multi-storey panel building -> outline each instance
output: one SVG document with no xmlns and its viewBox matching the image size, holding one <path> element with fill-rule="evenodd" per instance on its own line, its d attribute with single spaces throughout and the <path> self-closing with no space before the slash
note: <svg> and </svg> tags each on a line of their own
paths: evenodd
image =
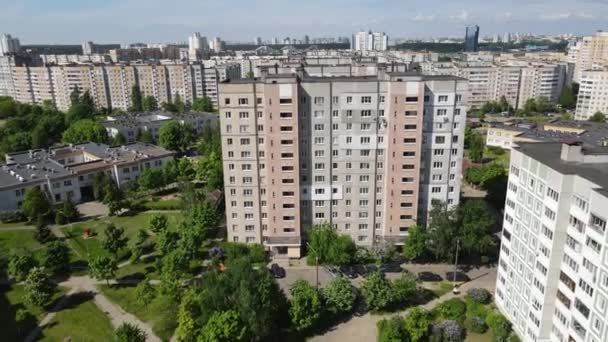
<svg viewBox="0 0 608 342">
<path fill-rule="evenodd" d="M 523 340 L 561 342 L 606 341 L 608 337 L 606 313 L 608 306 L 608 263 L 605 209 L 608 205 L 608 197 L 606 193 L 608 171 L 608 150 L 604 148 L 588 148 L 579 143 L 523 143 L 512 149 L 510 170 L 496 288 L 496 305 L 512 322 L 515 330 Z"/>
<path fill-rule="evenodd" d="M 232 80 L 220 84 L 220 117 L 222 134 L 229 241 L 262 242 L 276 254 L 293 257 L 299 256 L 306 228 L 313 224 L 330 223 L 342 234 L 350 235 L 357 244 L 369 246 L 380 240 L 402 242 L 409 227 L 426 218 L 431 201 L 437 199 L 454 205 L 458 203 L 460 164 L 462 156 L 466 84 L 464 80 L 453 77 L 380 72 L 377 76 L 347 77 L 313 77 L 306 75 L 282 74 L 266 75 L 260 79 Z"/>
<path fill-rule="evenodd" d="M 580 73 L 580 84 L 579 93 L 577 97 L 577 103 L 575 115 L 575 120 L 588 120 L 595 112 L 608 112 L 608 66 L 600 70 L 585 70 Z"/>
</svg>

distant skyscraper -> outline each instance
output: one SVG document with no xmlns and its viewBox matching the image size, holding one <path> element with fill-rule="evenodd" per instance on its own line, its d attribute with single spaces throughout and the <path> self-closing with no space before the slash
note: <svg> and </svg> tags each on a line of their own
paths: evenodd
<svg viewBox="0 0 608 342">
<path fill-rule="evenodd" d="M 18 38 L 14 38 L 9 34 L 3 34 L 0 38 L 0 56 L 2 56 L 19 52 L 20 47 L 20 43 Z"/>
<path fill-rule="evenodd" d="M 279 39 L 276 37 L 275 36 L 272 40 L 272 44 L 275 45 L 277 45 L 279 43 Z"/>
<path fill-rule="evenodd" d="M 189 47 L 188 52 L 190 60 L 195 60 L 199 59 L 204 51 L 208 50 L 209 46 L 208 46 L 206 37 L 201 36 L 199 32 L 195 32 L 193 35 L 188 38 Z"/>
<path fill-rule="evenodd" d="M 257 37 L 255 40 L 255 44 L 258 45 L 262 45 L 262 39 L 261 37 Z"/>
<path fill-rule="evenodd" d="M 90 55 L 94 53 L 95 49 L 94 43 L 90 41 L 88 41 L 82 44 L 83 55 Z"/>
<path fill-rule="evenodd" d="M 351 48 L 357 51 L 383 51 L 387 50 L 388 46 L 388 36 L 383 32 L 361 31 L 354 35 L 353 36 L 353 40 L 351 44 Z"/>
<path fill-rule="evenodd" d="M 310 39 L 308 35 L 305 35 L 304 38 L 303 43 L 306 44 L 310 44 Z"/>
<path fill-rule="evenodd" d="M 222 42 L 220 38 L 219 37 L 215 37 L 211 43 L 211 48 L 212 46 L 213 51 L 217 53 L 222 51 Z"/>
<path fill-rule="evenodd" d="M 464 51 L 467 52 L 473 52 L 478 51 L 479 31 L 479 26 L 475 25 L 474 25 L 466 27 L 465 42 Z"/>
</svg>

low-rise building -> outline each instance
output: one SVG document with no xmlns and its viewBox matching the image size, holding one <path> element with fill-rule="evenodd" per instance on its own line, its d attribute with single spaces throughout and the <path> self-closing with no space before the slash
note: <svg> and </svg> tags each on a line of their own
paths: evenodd
<svg viewBox="0 0 608 342">
<path fill-rule="evenodd" d="M 556 120 L 545 123 L 539 123 L 523 120 L 513 120 L 502 123 L 493 123 L 487 128 L 486 145 L 491 146 L 498 147 L 509 150 L 518 144 L 524 142 L 558 142 L 566 140 L 575 141 L 581 141 L 588 145 L 595 146 L 608 146 L 608 124 L 582 121 L 562 121 Z"/>
<path fill-rule="evenodd" d="M 127 143 L 134 143 L 141 132 L 149 132 L 156 141 L 158 139 L 160 127 L 167 122 L 174 120 L 182 124 L 187 124 L 191 126 L 197 134 L 201 134 L 204 128 L 219 125 L 219 119 L 217 114 L 204 112 L 172 113 L 171 112 L 152 112 L 136 113 L 114 116 L 107 116 L 107 120 L 101 123 L 106 129 L 109 136 L 113 138 L 121 134 L 125 139 Z"/>
<path fill-rule="evenodd" d="M 57 204 L 69 199 L 75 203 L 93 199 L 92 181 L 95 175 L 104 172 L 119 186 L 136 179 L 142 170 L 149 167 L 162 167 L 173 158 L 174 153 L 159 147 L 152 145 L 140 143 L 130 144 L 119 147 L 110 147 L 104 144 L 90 143 L 85 143 L 52 148 L 47 150 L 42 149 L 6 154 L 6 163 L 0 167 L 0 212 L 16 210 L 21 203 L 27 190 L 34 187 L 39 187 L 47 196 L 51 203 Z"/>
</svg>

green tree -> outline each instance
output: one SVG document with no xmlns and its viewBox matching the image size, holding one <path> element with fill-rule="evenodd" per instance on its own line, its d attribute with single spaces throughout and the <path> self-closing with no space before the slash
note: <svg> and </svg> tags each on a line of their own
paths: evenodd
<svg viewBox="0 0 608 342">
<path fill-rule="evenodd" d="M 200 98 L 195 98 L 192 104 L 192 109 L 193 111 L 202 112 L 213 112 L 214 110 L 212 102 L 210 98 L 205 96 Z"/>
<path fill-rule="evenodd" d="M 51 206 L 49 201 L 46 196 L 43 192 L 39 187 L 34 187 L 27 189 L 21 206 L 21 210 L 25 213 L 31 223 L 37 218 L 42 215 L 43 216 L 48 214 L 51 210 Z"/>
<path fill-rule="evenodd" d="M 322 292 L 328 311 L 335 315 L 338 315 L 348 313 L 352 311 L 356 300 L 356 293 L 349 280 L 340 276 L 331 281 L 323 290 Z"/>
<path fill-rule="evenodd" d="M 108 224 L 104 231 L 105 238 L 102 242 L 102 247 L 111 254 L 112 254 L 115 260 L 118 260 L 118 256 L 119 252 L 127 246 L 128 242 L 128 238 L 124 234 L 124 229 L 120 227 L 117 227 L 113 224 Z"/>
<path fill-rule="evenodd" d="M 413 260 L 422 256 L 425 254 L 426 250 L 427 235 L 424 229 L 416 225 L 408 229 L 408 235 L 405 241 L 403 248 L 403 256 L 408 260 Z"/>
<path fill-rule="evenodd" d="M 102 202 L 107 205 L 110 213 L 110 215 L 114 215 L 122 208 L 126 207 L 127 203 L 125 200 L 123 191 L 111 180 L 108 178 L 103 184 L 103 188 L 102 193 L 103 195 Z"/>
<path fill-rule="evenodd" d="M 75 87 L 70 94 L 70 102 L 71 106 L 74 106 L 80 103 L 80 89 L 77 87 Z"/>
<path fill-rule="evenodd" d="M 96 108 L 95 103 L 91 95 L 89 90 L 86 90 L 80 99 L 80 104 L 86 107 L 91 115 L 92 116 L 94 116 L 96 112 Z"/>
<path fill-rule="evenodd" d="M 206 181 L 208 190 L 212 190 L 219 189 L 223 188 L 223 170 L 222 165 L 221 152 L 212 151 L 207 155 L 200 158 L 196 164 L 196 178 L 200 180 Z"/>
<path fill-rule="evenodd" d="M 116 330 L 114 334 L 113 342 L 146 342 L 146 333 L 142 329 L 135 325 L 128 323 L 122 323 Z"/>
<path fill-rule="evenodd" d="M 73 123 L 63 134 L 63 141 L 67 143 L 81 143 L 85 142 L 108 143 L 109 139 L 105 127 L 95 121 L 88 119 L 83 119 Z"/>
<path fill-rule="evenodd" d="M 197 342 L 222 342 L 243 341 L 247 330 L 240 318 L 238 312 L 234 310 L 226 310 L 228 311 L 214 312 L 204 326 L 198 338 Z"/>
<path fill-rule="evenodd" d="M 143 109 L 143 103 L 141 91 L 139 87 L 140 86 L 134 85 L 132 86 L 131 95 L 131 106 L 129 109 L 130 112 L 141 112 Z"/>
<path fill-rule="evenodd" d="M 334 228 L 327 224 L 326 224 L 312 226 L 309 230 L 309 246 L 307 260 L 309 264 L 314 264 L 318 256 L 319 263 L 325 264 L 341 265 L 350 263 L 353 259 L 356 251 L 356 247 L 352 241 L 348 236 L 339 236 Z"/>
<path fill-rule="evenodd" d="M 145 190 L 158 190 L 166 185 L 165 178 L 164 179 L 163 169 L 158 168 L 148 167 L 143 170 L 140 174 L 138 179 L 138 183 L 141 188 Z"/>
<path fill-rule="evenodd" d="M 254 72 L 250 70 L 250 72 L 249 70 L 246 74 L 246 78 L 253 78 L 255 77 Z"/>
<path fill-rule="evenodd" d="M 168 227 L 168 219 L 166 215 L 162 214 L 154 214 L 150 219 L 150 230 L 155 233 L 158 234 L 167 231 Z"/>
<path fill-rule="evenodd" d="M 605 123 L 606 121 L 606 116 L 604 113 L 597 111 L 599 112 L 594 113 L 588 120 L 592 122 Z"/>
<path fill-rule="evenodd" d="M 63 202 L 62 208 L 61 210 L 63 214 L 68 221 L 69 222 L 73 222 L 78 220 L 80 215 L 80 214 L 78 210 L 74 204 L 70 199 L 68 199 Z"/>
<path fill-rule="evenodd" d="M 436 310 L 440 317 L 444 319 L 460 321 L 464 319 L 467 309 L 465 302 L 458 298 L 452 298 L 441 303 L 437 306 Z"/>
<path fill-rule="evenodd" d="M 164 148 L 169 150 L 178 151 L 183 151 L 193 142 L 194 138 L 193 130 L 191 126 L 186 124 L 181 124 L 176 121 L 170 121 L 161 126 L 159 133 L 159 144 Z"/>
<path fill-rule="evenodd" d="M 432 318 L 429 312 L 419 307 L 414 307 L 416 308 L 411 309 L 404 319 L 404 326 L 412 342 L 418 342 L 427 341 L 428 336 L 429 332 L 432 322 Z"/>
<path fill-rule="evenodd" d="M 487 315 L 486 319 L 486 323 L 492 331 L 492 342 L 502 342 L 507 341 L 511 333 L 512 327 L 510 322 L 501 314 L 497 312 L 492 312 Z"/>
<path fill-rule="evenodd" d="M 12 117 L 17 115 L 17 104 L 15 100 L 9 97 L 0 97 L 0 118 L 7 118 Z"/>
<path fill-rule="evenodd" d="M 392 282 L 393 298 L 394 302 L 404 303 L 412 299 L 416 295 L 417 291 L 417 280 L 416 276 L 412 273 L 406 272 Z"/>
<path fill-rule="evenodd" d="M 33 148 L 45 148 L 60 140 L 63 132 L 66 128 L 63 116 L 62 114 L 49 114 L 39 118 L 39 121 L 31 131 L 31 143 Z"/>
<path fill-rule="evenodd" d="M 145 96 L 143 99 L 142 107 L 143 105 L 143 111 L 150 112 L 158 110 L 158 103 L 155 97 L 153 96 Z"/>
<path fill-rule="evenodd" d="M 180 286 L 182 281 L 189 270 L 189 265 L 190 259 L 188 259 L 186 253 L 180 249 L 173 249 L 165 254 L 159 261 L 160 267 L 156 267 L 160 270 L 161 281 L 161 285 L 160 289 L 161 293 L 175 298 L 179 296 Z"/>
<path fill-rule="evenodd" d="M 571 86 L 565 86 L 563 89 L 558 101 L 562 108 L 569 109 L 574 109 L 576 106 L 576 97 L 573 90 Z"/>
<path fill-rule="evenodd" d="M 173 104 L 175 106 L 175 110 L 179 113 L 182 113 L 186 111 L 186 105 L 182 99 L 180 94 L 177 93 L 174 95 Z"/>
<path fill-rule="evenodd" d="M 121 133 L 119 132 L 113 137 L 112 141 L 112 145 L 116 146 L 120 146 L 125 145 L 127 141 L 126 140 L 125 136 Z"/>
<path fill-rule="evenodd" d="M 366 305 L 370 310 L 375 311 L 385 309 L 394 302 L 394 293 L 390 282 L 385 277 L 384 273 L 380 272 L 372 272 L 363 283 L 360 290 L 363 299 Z"/>
<path fill-rule="evenodd" d="M 89 268 L 91 276 L 95 279 L 101 280 L 105 280 L 107 285 L 109 286 L 109 280 L 115 277 L 116 272 L 118 267 L 116 261 L 110 257 L 104 256 L 95 256 L 89 263 Z"/>
<path fill-rule="evenodd" d="M 138 131 L 138 136 L 137 134 L 136 140 L 141 142 L 150 144 L 154 143 L 154 139 L 152 134 L 148 131 L 146 130 L 144 131 Z"/>
<path fill-rule="evenodd" d="M 26 303 L 40 307 L 47 305 L 51 299 L 55 291 L 56 286 L 45 269 L 42 267 L 34 267 L 29 272 L 25 280 L 24 285 L 25 292 L 24 299 Z"/>
<path fill-rule="evenodd" d="M 291 293 L 292 297 L 289 312 L 292 323 L 296 330 L 301 331 L 305 331 L 311 329 L 318 323 L 323 311 L 321 297 L 316 288 L 312 286 L 306 281 L 299 279 L 291 286 Z"/>
<path fill-rule="evenodd" d="M 38 266 L 38 262 L 33 256 L 31 252 L 27 250 L 21 250 L 20 252 L 12 251 L 9 256 L 8 261 L 8 265 L 7 270 L 9 275 L 14 279 L 19 282 L 25 280 L 30 271 L 35 267 Z"/>
<path fill-rule="evenodd" d="M 477 163 L 482 161 L 485 144 L 484 138 L 478 132 L 473 132 L 470 139 L 469 152 L 469 157 L 473 162 Z"/>
<path fill-rule="evenodd" d="M 429 214 L 429 223 L 427 226 L 428 241 L 427 239 L 427 248 L 432 255 L 438 260 L 447 260 L 451 261 L 453 259 L 456 247 L 454 241 L 456 241 L 458 229 L 456 211 L 447 207 L 446 203 L 433 203 L 432 208 Z"/>
<path fill-rule="evenodd" d="M 48 270 L 52 273 L 64 272 L 69 270 L 70 261 L 71 253 L 71 249 L 64 243 L 60 241 L 56 240 L 49 243 L 43 253 L 42 258 L 42 265 Z"/>
<path fill-rule="evenodd" d="M 389 319 L 383 319 L 377 323 L 378 337 L 378 342 L 407 342 L 409 341 L 407 333 L 404 328 L 402 319 L 398 317 L 394 317 Z"/>
<path fill-rule="evenodd" d="M 150 283 L 150 279 L 146 278 L 140 282 L 135 289 L 135 295 L 139 304 L 147 308 L 150 303 L 155 299 L 156 295 L 156 291 L 154 287 Z"/>
<path fill-rule="evenodd" d="M 198 341 L 197 338 L 202 327 L 194 320 L 202 314 L 199 305 L 198 307 L 199 294 L 193 290 L 189 290 L 182 296 L 177 315 L 177 328 L 174 334 L 179 342 L 193 342 Z"/>
<path fill-rule="evenodd" d="M 464 202 L 458 209 L 458 217 L 460 229 L 459 238 L 463 253 L 477 253 L 483 255 L 488 253 L 496 247 L 491 237 L 492 233 L 491 230 L 495 223 L 495 219 L 485 201 L 480 199 L 474 199 Z"/>
</svg>

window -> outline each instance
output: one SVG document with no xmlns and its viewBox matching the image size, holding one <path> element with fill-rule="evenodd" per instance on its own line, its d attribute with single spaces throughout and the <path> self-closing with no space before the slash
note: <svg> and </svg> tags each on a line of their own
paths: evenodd
<svg viewBox="0 0 608 342">
<path fill-rule="evenodd" d="M 437 112 L 437 116 L 446 116 L 447 114 L 447 109 L 438 109 Z"/>
<path fill-rule="evenodd" d="M 418 102 L 418 97 L 417 97 L 411 96 L 413 97 L 407 97 L 405 98 L 405 102 L 408 103 Z"/>
<path fill-rule="evenodd" d="M 361 99 L 361 103 L 366 104 L 368 104 L 372 102 L 372 100 L 371 96 L 362 96 Z"/>
<path fill-rule="evenodd" d="M 248 103 L 248 98 L 239 98 L 238 100 L 238 104 L 241 105 L 247 105 Z"/>
<path fill-rule="evenodd" d="M 552 199 L 557 202 L 559 198 L 559 196 L 558 192 L 549 187 L 547 187 L 547 196 L 551 198 Z"/>
<path fill-rule="evenodd" d="M 447 102 L 448 100 L 448 96 L 446 95 L 441 95 L 439 96 L 438 97 L 438 102 Z"/>
<path fill-rule="evenodd" d="M 586 245 L 587 246 L 593 250 L 595 252 L 599 254 L 601 251 L 601 244 L 592 238 L 587 236 Z"/>
<path fill-rule="evenodd" d="M 324 103 L 324 97 L 314 97 L 314 104 L 315 104 L 319 105 Z"/>
<path fill-rule="evenodd" d="M 280 114 L 280 118 L 291 118 L 293 115 L 293 113 L 289 112 L 281 112 Z"/>
<path fill-rule="evenodd" d="M 542 227 L 542 233 L 550 240 L 554 239 L 553 238 L 553 233 L 549 228 L 544 225 Z"/>
<path fill-rule="evenodd" d="M 435 143 L 437 144 L 441 144 L 445 143 L 445 136 L 436 136 L 435 139 Z"/>
<path fill-rule="evenodd" d="M 417 111 L 405 111 L 405 116 L 417 116 Z"/>
<path fill-rule="evenodd" d="M 224 101 L 226 105 L 230 104 L 230 98 L 224 98 Z"/>
<path fill-rule="evenodd" d="M 556 213 L 550 209 L 549 208 L 545 208 L 545 216 L 554 221 L 556 217 Z"/>
<path fill-rule="evenodd" d="M 591 227 L 595 230 L 602 233 L 602 234 L 605 232 L 606 228 L 606 221 L 592 213 L 591 216 Z"/>
<path fill-rule="evenodd" d="M 371 117 L 371 110 L 362 110 L 361 113 L 361 117 Z"/>
<path fill-rule="evenodd" d="M 434 149 L 433 154 L 436 156 L 440 156 L 444 155 L 444 150 L 442 149 Z"/>
<path fill-rule="evenodd" d="M 282 104 L 290 104 L 292 103 L 292 99 L 290 98 L 283 98 L 279 100 L 279 103 Z"/>
</svg>

